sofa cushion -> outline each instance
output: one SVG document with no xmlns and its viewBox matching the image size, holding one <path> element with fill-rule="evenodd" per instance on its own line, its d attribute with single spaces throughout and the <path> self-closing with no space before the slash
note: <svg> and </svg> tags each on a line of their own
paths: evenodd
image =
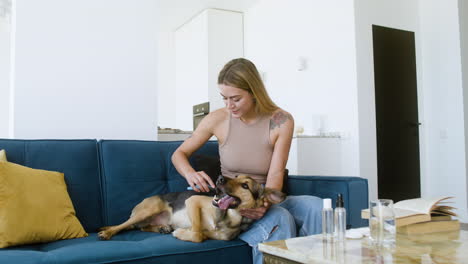
<svg viewBox="0 0 468 264">
<path fill-rule="evenodd" d="M 54 241 L 60 239 L 67 239 L 88 236 L 79 221 L 76 217 L 74 208 L 67 191 L 63 173 L 28 168 L 20 165 L 8 162 L 0 162 L 0 248 L 33 243 Z"/>
<path fill-rule="evenodd" d="M 69 195 L 75 208 L 76 214 L 86 231 L 90 232 L 95 230 L 103 225 L 101 214 L 101 201 L 97 143 L 96 140 L 22 140 L 0 139 L 0 149 L 5 149 L 8 156 L 8 161 L 36 169 L 59 171 L 64 173 Z"/>
<path fill-rule="evenodd" d="M 114 225 L 119 224 L 128 219 L 133 208 L 145 198 L 151 196 L 164 193 L 185 191 L 188 185 L 186 181 L 176 170 L 171 161 L 171 157 L 173 153 L 183 141 L 164 142 L 150 141 L 126 140 L 100 140 L 99 145 L 101 155 L 102 179 L 103 177 L 104 212 L 105 225 Z M 208 142 L 195 154 L 213 155 L 217 155 L 217 144 L 214 142 Z"/>
<path fill-rule="evenodd" d="M 251 248 L 244 242 L 240 240 L 228 241 L 208 240 L 202 243 L 195 243 L 178 240 L 171 235 L 165 235 L 149 232 L 127 231 L 118 234 L 108 241 L 100 241 L 95 233 L 91 233 L 89 237 L 27 246 L 16 247 L 2 250 L 0 256 L 0 263 L 11 263 L 20 264 L 24 263 L 73 264 L 128 263 L 221 263 L 226 264 L 233 263 L 251 263 Z"/>
</svg>

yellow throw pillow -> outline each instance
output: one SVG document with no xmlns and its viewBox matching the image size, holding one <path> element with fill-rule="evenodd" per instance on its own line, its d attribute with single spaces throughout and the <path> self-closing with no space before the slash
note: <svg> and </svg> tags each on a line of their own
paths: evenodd
<svg viewBox="0 0 468 264">
<path fill-rule="evenodd" d="M 7 161 L 6 154 L 5 150 L 1 149 L 3 150 L 0 150 L 0 161 Z"/>
<path fill-rule="evenodd" d="M 10 247 L 16 245 L 53 241 L 61 239 L 84 237 L 88 235 L 75 215 L 75 211 L 72 203 L 67 191 L 63 173 L 33 169 L 9 162 L 0 162 L 0 248 Z"/>
</svg>

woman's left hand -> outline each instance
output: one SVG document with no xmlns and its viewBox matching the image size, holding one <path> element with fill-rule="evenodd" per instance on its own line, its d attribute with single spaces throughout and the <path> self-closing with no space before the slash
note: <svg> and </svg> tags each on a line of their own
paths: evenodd
<svg viewBox="0 0 468 264">
<path fill-rule="evenodd" d="M 250 209 L 242 209 L 240 210 L 240 214 L 244 217 L 245 217 L 256 220 L 261 219 L 268 210 L 270 208 L 271 204 L 267 202 L 265 202 L 263 207 L 256 208 Z"/>
</svg>

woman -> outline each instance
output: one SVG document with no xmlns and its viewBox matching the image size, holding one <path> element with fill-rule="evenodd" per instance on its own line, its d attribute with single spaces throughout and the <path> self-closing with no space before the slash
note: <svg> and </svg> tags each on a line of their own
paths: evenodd
<svg viewBox="0 0 468 264">
<path fill-rule="evenodd" d="M 192 153 L 198 149 L 214 135 L 218 140 L 222 174 L 226 177 L 234 177 L 239 174 L 248 174 L 254 179 L 269 188 L 281 190 L 283 186 L 283 178 L 293 135 L 294 121 L 290 114 L 277 106 L 269 97 L 255 65 L 247 59 L 239 58 L 228 62 L 220 72 L 218 78 L 218 85 L 226 107 L 212 112 L 205 117 L 193 133 L 173 154 L 172 161 L 177 170 L 194 190 L 208 192 L 209 186 L 214 187 L 214 183 L 204 171 L 195 171 L 188 160 Z M 253 249 L 254 263 L 261 263 L 262 256 L 258 249 L 257 245 L 263 242 L 290 238 L 299 235 L 303 236 L 317 233 L 321 231 L 321 215 L 322 203 L 321 199 L 311 196 L 288 196 L 286 200 L 280 204 L 272 206 L 266 202 L 262 208 L 241 210 L 242 216 L 257 220 L 247 231 L 241 234 L 240 238 L 248 243 Z"/>
</svg>

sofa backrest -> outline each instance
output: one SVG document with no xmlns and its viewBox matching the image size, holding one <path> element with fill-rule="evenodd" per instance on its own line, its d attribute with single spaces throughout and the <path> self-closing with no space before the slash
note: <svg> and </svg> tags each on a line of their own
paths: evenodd
<svg viewBox="0 0 468 264">
<path fill-rule="evenodd" d="M 346 217 L 347 223 L 349 228 L 355 228 L 369 225 L 367 221 L 361 218 L 361 210 L 368 208 L 368 184 L 367 179 L 358 177 L 328 176 L 309 176 L 289 175 L 288 184 L 288 195 L 311 195 L 323 198 L 332 198 L 332 207 L 335 207 L 338 194 L 342 194 L 343 196 L 347 216 Z"/>
<path fill-rule="evenodd" d="M 171 159 L 172 154 L 183 141 L 149 141 L 127 140 L 101 140 L 99 143 L 101 170 L 103 185 L 103 216 L 105 225 L 112 225 L 119 224 L 128 219 L 133 208 L 135 206 L 145 198 L 154 195 L 170 192 L 184 191 L 188 186 L 185 179 L 178 173 L 172 164 Z M 218 147 L 216 142 L 208 142 L 196 153 L 208 155 L 218 155 Z"/>
<path fill-rule="evenodd" d="M 98 155 L 97 140 L 24 140 L 0 139 L 0 149 L 5 149 L 7 154 L 8 161 L 32 168 L 39 169 L 63 172 L 64 174 L 69 194 L 72 200 L 77 215 L 86 231 L 90 232 L 95 230 L 103 225 L 101 210 L 101 206 L 102 200 L 100 188 L 100 173 Z"/>
<path fill-rule="evenodd" d="M 99 227 L 118 224 L 128 219 L 133 207 L 147 197 L 162 193 L 184 191 L 188 185 L 185 180 L 175 169 L 171 161 L 172 154 L 183 141 L 176 141 L 167 142 L 126 140 L 42 140 L 28 140 L 0 139 L 0 149 L 6 149 L 8 161 L 33 168 L 63 172 L 69 193 L 76 211 L 77 216 L 87 232 L 96 231 Z M 360 218 L 360 210 L 368 207 L 367 192 L 368 187 L 366 179 L 351 177 L 296 176 L 290 175 L 288 183 L 288 194 L 293 195 L 309 194 L 324 198 L 336 199 L 337 193 L 342 193 L 345 199 L 348 222 L 352 227 L 358 227 L 366 225 L 365 221 Z M 210 168 L 219 166 L 218 145 L 216 141 L 209 141 L 196 152 L 190 160 L 193 167 L 198 170 L 210 171 Z"/>
</svg>

